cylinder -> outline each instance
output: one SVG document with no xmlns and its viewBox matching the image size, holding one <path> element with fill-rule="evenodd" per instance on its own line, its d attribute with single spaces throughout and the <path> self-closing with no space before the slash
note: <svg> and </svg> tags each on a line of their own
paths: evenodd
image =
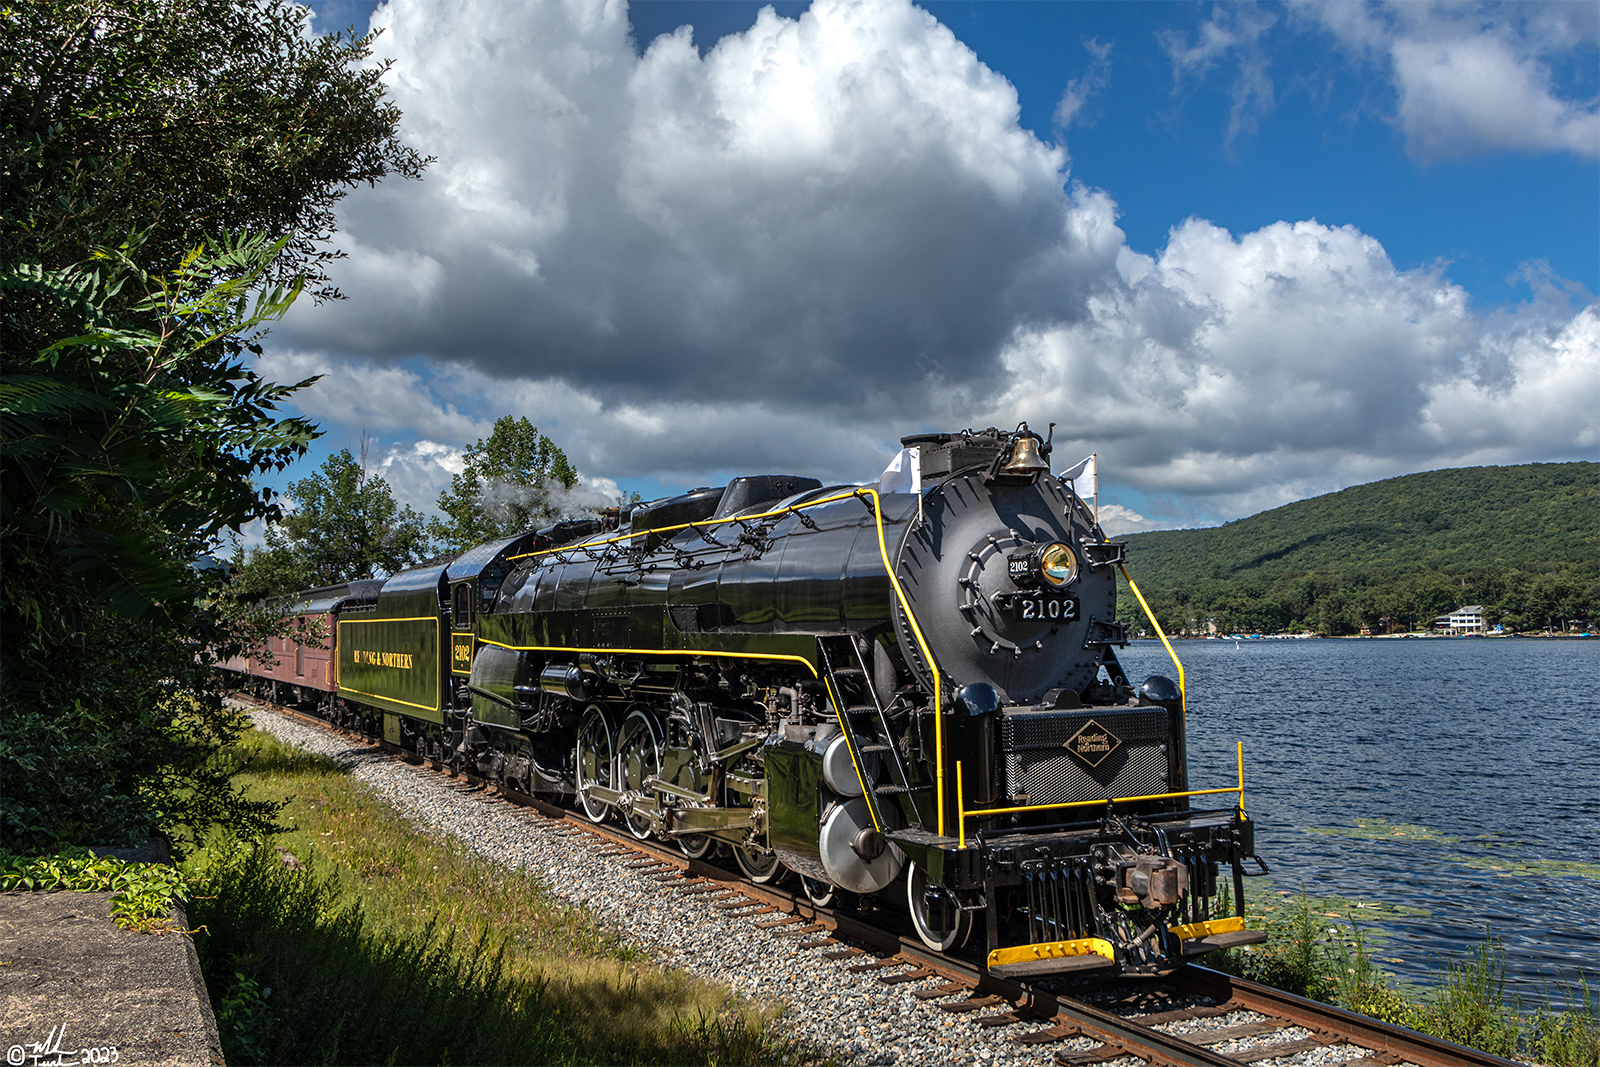
<svg viewBox="0 0 1600 1067">
<path fill-rule="evenodd" d="M 863 795 L 863 789 L 850 753 L 846 738 L 841 734 L 836 734 L 822 752 L 822 772 L 825 784 L 836 793 L 844 797 L 859 797 Z M 861 769 L 862 774 L 871 777 L 871 768 L 864 765 Z"/>
<path fill-rule="evenodd" d="M 578 701 L 586 700 L 586 688 L 582 671 L 576 665 L 564 664 L 555 664 L 544 667 L 539 676 L 539 688 L 544 692 Z"/>
</svg>

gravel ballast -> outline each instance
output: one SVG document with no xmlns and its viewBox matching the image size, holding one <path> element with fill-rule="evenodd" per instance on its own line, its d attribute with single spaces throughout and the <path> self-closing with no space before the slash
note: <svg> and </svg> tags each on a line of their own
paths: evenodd
<svg viewBox="0 0 1600 1067">
<path fill-rule="evenodd" d="M 1082 1038 L 1035 1047 L 1016 1044 L 1015 1037 L 1049 1025 L 1032 1021 L 988 1030 L 971 1020 L 1004 1007 L 957 1016 L 937 1008 L 938 1001 L 918 1001 L 912 991 L 943 983 L 943 978 L 886 986 L 871 973 L 853 974 L 846 969 L 867 957 L 829 961 L 818 951 L 797 948 L 806 937 L 776 937 L 745 919 L 713 909 L 702 898 L 665 890 L 652 873 L 629 870 L 616 860 L 594 855 L 595 839 L 586 833 L 551 833 L 550 824 L 453 788 L 450 779 L 253 705 L 249 709 L 256 727 L 289 744 L 332 758 L 420 829 L 452 837 L 483 857 L 536 876 L 567 902 L 589 909 L 660 964 L 724 983 L 743 997 L 788 1005 L 778 1024 L 787 1032 L 832 1054 L 843 1065 L 938 1064 L 1054 1067 L 1056 1053 L 1092 1047 L 1096 1043 Z M 1361 1055 L 1349 1046 L 1336 1046 L 1285 1058 L 1283 1063 L 1316 1067 Z"/>
</svg>

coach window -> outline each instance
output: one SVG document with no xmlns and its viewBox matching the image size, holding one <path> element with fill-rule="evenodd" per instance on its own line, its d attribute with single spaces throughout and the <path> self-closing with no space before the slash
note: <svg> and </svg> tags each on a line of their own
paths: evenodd
<svg viewBox="0 0 1600 1067">
<path fill-rule="evenodd" d="M 454 597 L 454 625 L 458 628 L 465 628 L 471 624 L 471 591 L 469 583 L 462 583 L 455 586 Z"/>
</svg>

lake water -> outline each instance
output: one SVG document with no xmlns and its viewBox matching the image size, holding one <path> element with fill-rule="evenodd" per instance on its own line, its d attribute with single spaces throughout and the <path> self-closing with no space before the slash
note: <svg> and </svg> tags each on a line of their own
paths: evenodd
<svg viewBox="0 0 1600 1067">
<path fill-rule="evenodd" d="M 1505 944 L 1509 990 L 1535 997 L 1552 974 L 1600 976 L 1600 640 L 1466 639 L 1175 641 L 1188 676 L 1191 789 L 1227 785 L 1236 779 L 1235 741 L 1245 743 L 1245 806 L 1258 825 L 1257 845 L 1273 876 L 1246 883 L 1247 892 L 1299 891 L 1377 906 L 1357 910 L 1363 929 L 1380 935 L 1373 955 L 1403 980 L 1431 984 L 1443 953 L 1460 956 L 1489 930 Z M 1139 641 L 1121 652 L 1127 672 L 1135 684 L 1151 673 L 1175 674 L 1160 642 Z"/>
</svg>

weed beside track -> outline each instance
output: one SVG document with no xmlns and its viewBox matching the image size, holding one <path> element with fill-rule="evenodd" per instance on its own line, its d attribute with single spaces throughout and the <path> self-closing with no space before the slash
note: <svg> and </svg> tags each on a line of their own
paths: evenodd
<svg viewBox="0 0 1600 1067">
<path fill-rule="evenodd" d="M 1557 978 L 1552 988 L 1532 1008 L 1505 996 L 1505 958 L 1498 940 L 1490 936 L 1460 957 L 1442 959 L 1436 971 L 1438 981 L 1429 989 L 1395 988 L 1369 953 L 1364 935 L 1354 917 L 1330 923 L 1327 902 L 1314 900 L 1303 892 L 1287 901 L 1251 908 L 1250 926 L 1267 930 L 1269 939 L 1261 946 L 1215 954 L 1206 965 L 1288 992 L 1337 1005 L 1367 1016 L 1507 1058 L 1529 1059 L 1554 1067 L 1600 1067 L 1600 993 L 1580 978 L 1573 982 Z M 1552 1007 L 1557 1001 L 1570 1006 L 1563 1011 Z"/>
</svg>

